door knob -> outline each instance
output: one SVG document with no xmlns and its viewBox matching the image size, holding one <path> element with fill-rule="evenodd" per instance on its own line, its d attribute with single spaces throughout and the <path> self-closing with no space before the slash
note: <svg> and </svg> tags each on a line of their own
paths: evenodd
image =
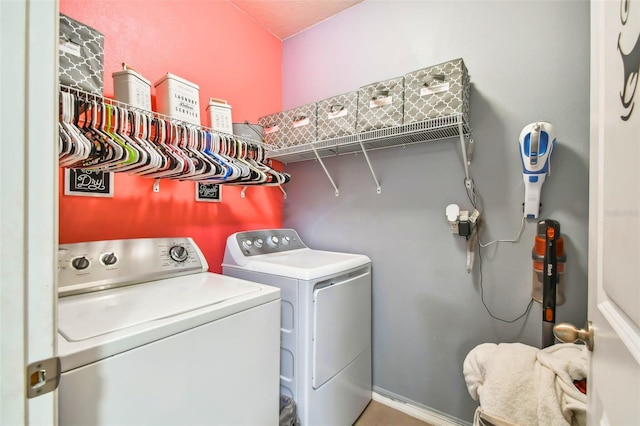
<svg viewBox="0 0 640 426">
<path fill-rule="evenodd" d="M 593 351 L 594 341 L 593 325 L 591 321 L 587 321 L 584 329 L 579 329 L 573 325 L 568 323 L 561 323 L 554 326 L 553 331 L 556 338 L 565 343 L 572 343 L 577 341 L 581 341 L 585 343 L 590 351 Z"/>
</svg>

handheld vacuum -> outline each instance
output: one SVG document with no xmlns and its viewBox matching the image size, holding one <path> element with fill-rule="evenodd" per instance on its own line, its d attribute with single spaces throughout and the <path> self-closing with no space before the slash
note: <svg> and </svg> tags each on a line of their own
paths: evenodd
<svg viewBox="0 0 640 426">
<path fill-rule="evenodd" d="M 520 135 L 519 142 L 523 171 L 523 177 L 525 188 L 524 215 L 528 218 L 537 218 L 539 213 L 541 190 L 547 174 L 550 174 L 550 158 L 556 142 L 553 126 L 550 123 L 541 121 L 532 123 L 524 127 Z"/>
<path fill-rule="evenodd" d="M 540 239 L 544 238 L 543 272 L 542 287 L 542 348 L 554 345 L 554 338 L 553 329 L 555 324 L 557 288 L 559 277 L 558 263 L 559 257 L 564 261 L 564 241 L 560 234 L 560 225 L 558 221 L 547 219 L 538 222 L 538 235 Z"/>
</svg>

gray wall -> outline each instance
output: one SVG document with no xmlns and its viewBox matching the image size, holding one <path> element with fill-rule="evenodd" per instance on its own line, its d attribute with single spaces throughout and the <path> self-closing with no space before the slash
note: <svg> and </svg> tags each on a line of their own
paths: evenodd
<svg viewBox="0 0 640 426">
<path fill-rule="evenodd" d="M 481 200 L 486 224 L 482 241 L 515 238 L 522 218 L 523 187 L 517 137 L 524 126 L 536 120 L 547 120 L 555 126 L 558 144 L 552 159 L 552 172 L 543 189 L 541 217 L 560 221 L 568 255 L 566 303 L 558 308 L 557 320 L 582 325 L 586 321 L 587 277 L 589 90 L 589 3 L 585 1 L 366 1 L 284 42 L 283 59 L 284 109 L 296 107 L 458 57 L 464 58 L 471 77 L 471 123 L 476 144 L 471 173 Z M 285 170 L 293 176 L 285 191 L 284 226 L 296 228 L 311 248 L 364 253 L 373 259 L 373 376 L 376 390 L 438 411 L 464 421 L 471 421 L 476 404 L 467 393 L 461 366 L 468 351 L 482 342 L 518 342 L 541 346 L 541 306 L 535 302 L 527 317 L 510 324 L 492 319 L 482 305 L 481 292 L 491 313 L 509 320 L 524 312 L 531 295 L 531 253 L 537 220 L 528 220 L 520 243 L 501 243 L 482 250 L 482 275 L 478 258 L 473 274 L 466 274 L 465 238 L 451 234 L 443 213 L 450 202 L 471 208 L 463 184 L 463 171 L 458 139 L 440 141 L 370 152 L 370 159 L 383 191 L 379 196 L 362 153 L 328 158 L 325 163 L 341 192 L 337 197 L 317 160 L 286 164 Z"/>
</svg>

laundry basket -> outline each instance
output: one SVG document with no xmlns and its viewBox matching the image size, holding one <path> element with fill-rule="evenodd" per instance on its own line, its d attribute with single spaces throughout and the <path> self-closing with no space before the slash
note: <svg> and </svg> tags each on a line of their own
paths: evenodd
<svg viewBox="0 0 640 426">
<path fill-rule="evenodd" d="M 300 423 L 297 414 L 296 406 L 295 401 L 291 398 L 281 394 L 280 397 L 280 411 L 279 426 L 300 426 Z"/>
<path fill-rule="evenodd" d="M 549 425 L 586 425 L 586 407 L 587 397 L 579 384 L 582 380 L 586 381 L 590 354 L 586 346 L 572 343 L 560 343 L 541 349 L 520 343 L 483 343 L 472 349 L 467 355 L 463 363 L 463 373 L 470 396 L 480 404 L 474 419 L 474 426 Z"/>
<path fill-rule="evenodd" d="M 474 418 L 474 425 L 481 426 L 521 426 L 517 424 L 505 419 L 495 416 L 484 411 L 482 407 L 478 407 L 475 413 Z"/>
</svg>

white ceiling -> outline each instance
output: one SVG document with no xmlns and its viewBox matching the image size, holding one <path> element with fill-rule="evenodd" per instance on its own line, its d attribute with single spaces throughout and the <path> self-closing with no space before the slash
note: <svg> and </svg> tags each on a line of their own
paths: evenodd
<svg viewBox="0 0 640 426">
<path fill-rule="evenodd" d="M 234 5 L 253 18 L 256 22 L 282 40 L 294 35 L 306 29 L 339 13 L 364 0 L 228 0 Z"/>
</svg>

